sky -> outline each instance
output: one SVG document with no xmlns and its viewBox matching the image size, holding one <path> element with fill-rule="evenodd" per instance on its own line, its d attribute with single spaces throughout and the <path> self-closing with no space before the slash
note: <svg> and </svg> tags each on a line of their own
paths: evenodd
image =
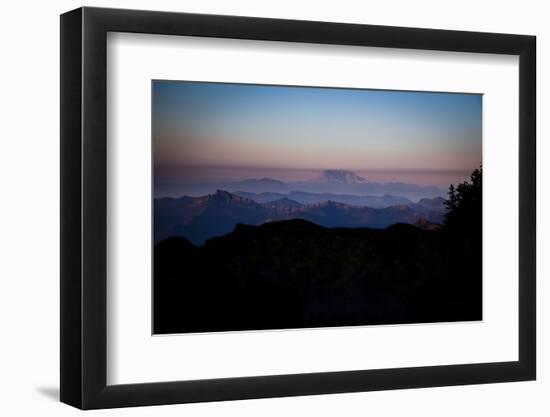
<svg viewBox="0 0 550 417">
<path fill-rule="evenodd" d="M 302 180 L 316 170 L 343 169 L 360 173 L 377 172 L 381 179 L 396 180 L 396 173 L 431 172 L 470 172 L 481 164 L 482 120 L 482 95 L 469 94 L 414 92 L 379 90 L 278 86 L 153 80 L 152 133 L 156 182 L 210 179 L 217 177 L 236 179 L 281 175 L 281 180 Z"/>
</svg>

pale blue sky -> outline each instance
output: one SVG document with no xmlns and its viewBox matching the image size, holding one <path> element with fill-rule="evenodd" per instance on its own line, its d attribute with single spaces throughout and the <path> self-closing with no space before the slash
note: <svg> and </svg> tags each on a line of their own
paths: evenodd
<svg viewBox="0 0 550 417">
<path fill-rule="evenodd" d="M 482 113 L 482 96 L 469 94 L 429 93 L 374 90 L 249 85 L 237 84 L 167 81 L 153 81 L 153 140 L 157 172 L 177 173 L 179 167 L 188 171 L 191 166 L 204 167 L 292 169 L 326 169 L 333 168 L 355 170 L 473 170 L 481 161 Z"/>
</svg>

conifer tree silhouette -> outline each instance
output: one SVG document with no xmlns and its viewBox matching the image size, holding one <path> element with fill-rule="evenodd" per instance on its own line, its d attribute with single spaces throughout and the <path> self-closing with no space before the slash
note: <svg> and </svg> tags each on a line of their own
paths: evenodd
<svg viewBox="0 0 550 417">
<path fill-rule="evenodd" d="M 473 237 L 481 234 L 482 202 L 482 168 L 480 164 L 480 167 L 472 172 L 469 180 L 462 182 L 455 187 L 450 185 L 448 193 L 449 197 L 446 203 L 447 209 L 445 224 L 446 229 L 452 232 L 462 234 L 466 234 Z"/>
</svg>

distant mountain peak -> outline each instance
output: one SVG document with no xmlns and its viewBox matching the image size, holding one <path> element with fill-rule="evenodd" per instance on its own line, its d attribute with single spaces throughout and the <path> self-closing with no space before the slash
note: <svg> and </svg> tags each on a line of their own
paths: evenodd
<svg viewBox="0 0 550 417">
<path fill-rule="evenodd" d="M 226 191 L 218 189 L 212 196 L 214 200 L 230 200 L 233 198 L 233 194 L 230 193 Z"/>
<path fill-rule="evenodd" d="M 283 198 L 280 198 L 265 204 L 266 206 L 271 207 L 300 207 L 303 205 L 299 203 L 286 197 L 281 197 Z"/>
<path fill-rule="evenodd" d="M 231 193 L 227 191 L 218 189 L 214 194 L 207 196 L 209 200 L 218 203 L 228 204 L 235 203 L 257 206 L 257 203 L 250 199 Z"/>
<path fill-rule="evenodd" d="M 366 179 L 356 174 L 352 171 L 337 169 L 331 169 L 327 170 L 324 170 L 316 181 L 346 184 L 365 184 L 369 182 Z"/>
<path fill-rule="evenodd" d="M 229 192 L 224 190 L 218 189 L 217 188 L 215 195 L 222 196 L 230 196 L 233 195 Z"/>
<path fill-rule="evenodd" d="M 285 185 L 286 184 L 282 181 L 276 179 L 265 177 L 264 177 L 260 179 L 248 179 L 241 181 L 245 183 L 248 182 L 260 183 L 269 184 Z"/>
</svg>

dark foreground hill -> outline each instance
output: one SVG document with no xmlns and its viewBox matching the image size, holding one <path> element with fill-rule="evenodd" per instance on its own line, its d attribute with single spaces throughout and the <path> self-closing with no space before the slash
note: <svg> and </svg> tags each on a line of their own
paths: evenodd
<svg viewBox="0 0 550 417">
<path fill-rule="evenodd" d="M 481 251 L 454 235 L 451 242 L 443 230 L 429 231 L 405 224 L 396 224 L 382 230 L 362 228 L 326 228 L 304 220 L 297 219 L 254 226 L 238 225 L 232 233 L 206 241 L 204 246 L 198 247 L 181 237 L 167 238 L 156 245 L 154 256 L 154 333 L 172 333 L 291 328 L 481 320 Z"/>
</svg>

